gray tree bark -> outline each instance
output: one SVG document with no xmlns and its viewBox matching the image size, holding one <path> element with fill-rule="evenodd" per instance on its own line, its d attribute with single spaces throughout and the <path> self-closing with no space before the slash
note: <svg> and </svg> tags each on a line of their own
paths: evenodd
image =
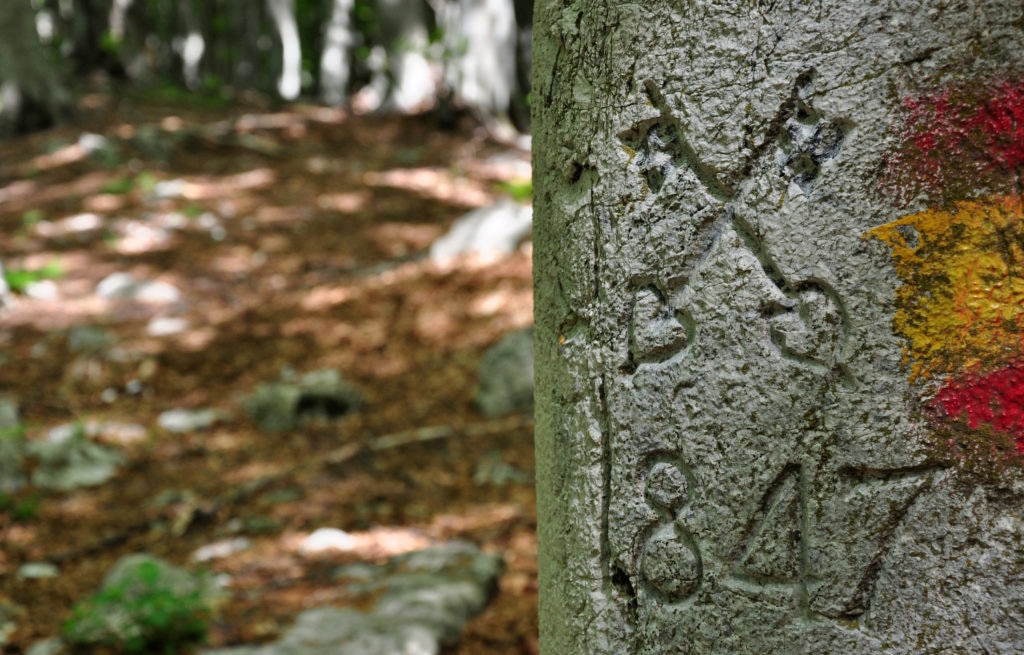
<svg viewBox="0 0 1024 655">
<path fill-rule="evenodd" d="M 1008 116 L 1024 116 L 1024 8 L 1018 0 L 931 2 L 920 0 L 787 2 L 540 0 L 535 7 L 534 84 L 537 456 L 542 652 L 548 655 L 662 653 L 725 654 L 1024 653 L 1024 465 L 1012 452 L 988 456 L 1000 438 L 1024 440 L 1021 424 L 976 424 L 933 402 L 957 375 L 972 376 L 991 362 L 978 359 L 922 370 L 922 360 L 957 350 L 962 336 L 938 334 L 936 352 L 917 349 L 928 302 L 952 295 L 953 273 L 916 280 L 904 268 L 941 265 L 940 242 L 929 239 L 936 212 L 964 228 L 968 211 L 911 174 L 891 193 L 903 146 L 932 147 L 914 131 L 943 127 L 912 118 L 980 97 L 979 123 L 952 117 L 949 140 L 964 147 L 935 156 L 963 203 L 998 196 L 1008 238 L 986 262 L 1008 261 L 999 283 L 984 281 L 1010 343 L 998 356 L 1024 362 L 1021 303 L 1000 300 L 997 287 L 1024 290 L 1012 258 L 1024 248 L 1019 180 L 1024 159 L 993 155 L 991 167 L 971 165 L 979 149 L 963 145 L 997 123 L 994 97 L 1011 88 Z M 1021 132 L 1007 119 L 1008 136 L 984 147 L 1021 150 Z M 890 242 L 878 237 L 880 226 L 892 226 Z M 922 293 L 899 295 L 913 280 Z M 976 175 L 1002 166 L 1008 175 Z"/>
<path fill-rule="evenodd" d="M 451 60 L 446 62 L 446 82 L 461 102 L 486 117 L 507 118 L 516 86 L 518 28 L 512 0 L 457 0 L 449 4 L 444 23 L 447 50 L 451 53 Z"/>
<path fill-rule="evenodd" d="M 429 44 L 428 17 L 428 6 L 421 0 L 375 0 L 387 57 L 387 72 L 389 79 L 387 94 L 383 99 L 382 109 L 406 114 L 427 107 L 432 103 L 436 93 L 436 79 L 426 55 Z"/>
<path fill-rule="evenodd" d="M 0 134 L 43 126 L 59 118 L 70 110 L 71 100 L 57 67 L 47 54 L 38 37 L 35 27 L 33 12 L 29 0 L 11 0 L 0 3 Z"/>
<path fill-rule="evenodd" d="M 330 14 L 324 30 L 324 42 L 321 55 L 320 70 L 320 92 L 322 100 L 328 105 L 339 106 L 347 103 L 349 90 L 350 54 L 355 42 L 355 36 L 351 22 L 351 15 L 354 4 L 353 0 L 333 0 L 330 4 Z"/>
<path fill-rule="evenodd" d="M 301 90 L 301 44 L 295 14 L 295 5 L 294 0 L 267 0 L 267 7 L 280 41 L 282 54 L 282 69 L 278 80 L 277 89 L 282 98 L 290 100 L 297 98 Z"/>
</svg>

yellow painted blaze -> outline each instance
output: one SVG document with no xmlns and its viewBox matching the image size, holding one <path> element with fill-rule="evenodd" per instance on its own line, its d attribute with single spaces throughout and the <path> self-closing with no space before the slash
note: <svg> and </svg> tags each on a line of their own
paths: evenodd
<svg viewBox="0 0 1024 655">
<path fill-rule="evenodd" d="M 905 354 L 913 379 L 975 371 L 991 371 L 1008 361 L 1019 358 L 1024 347 L 1024 208 L 1020 195 L 955 202 L 947 207 L 931 209 L 904 217 L 871 230 L 868 234 L 891 245 L 897 273 L 904 283 L 897 291 L 897 310 L 894 320 L 896 331 L 909 341 Z"/>
</svg>

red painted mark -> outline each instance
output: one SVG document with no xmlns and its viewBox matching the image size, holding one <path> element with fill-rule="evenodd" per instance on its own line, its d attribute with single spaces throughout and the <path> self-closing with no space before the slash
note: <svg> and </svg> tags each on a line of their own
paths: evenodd
<svg viewBox="0 0 1024 655">
<path fill-rule="evenodd" d="M 1024 362 L 1019 362 L 989 374 L 968 377 L 947 383 L 936 396 L 933 402 L 951 419 L 965 418 L 969 428 L 974 429 L 983 424 L 988 424 L 993 430 L 1014 436 L 1017 452 L 1024 455 Z"/>
<path fill-rule="evenodd" d="M 907 113 L 899 129 L 900 144 L 887 161 L 885 187 L 897 198 L 907 200 L 922 192 L 934 202 L 971 197 L 982 191 L 1004 192 L 1008 188 L 1016 188 L 1024 172 L 1024 82 L 1006 82 L 995 85 L 982 85 L 942 90 L 932 94 L 905 99 L 903 103 Z"/>
</svg>

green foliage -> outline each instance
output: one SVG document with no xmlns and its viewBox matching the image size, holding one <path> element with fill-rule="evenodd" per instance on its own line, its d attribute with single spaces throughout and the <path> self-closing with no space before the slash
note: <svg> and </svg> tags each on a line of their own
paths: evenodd
<svg viewBox="0 0 1024 655">
<path fill-rule="evenodd" d="M 212 603 L 206 590 L 205 579 L 196 584 L 182 586 L 180 579 L 153 559 L 143 558 L 126 572 L 117 583 L 105 585 L 92 597 L 74 607 L 62 630 L 65 639 L 79 651 L 90 652 L 99 645 L 121 653 L 176 653 L 185 647 L 200 643 L 206 638 L 213 611 Z"/>
<path fill-rule="evenodd" d="M 25 425 L 22 421 L 11 425 L 0 426 L 0 486 L 3 486 L 4 476 L 10 483 L 12 475 L 15 481 L 19 480 L 21 476 L 19 471 L 22 465 L 26 440 L 25 435 Z M 0 512 L 6 512 L 14 522 L 27 522 L 37 517 L 40 501 L 38 495 L 20 496 L 12 492 L 8 493 L 0 491 Z M 16 483 L 13 488 L 18 488 Z"/>
<path fill-rule="evenodd" d="M 120 177 L 109 181 L 103 185 L 101 190 L 103 193 L 121 195 L 126 194 L 133 190 L 135 186 L 133 177 Z"/>
<path fill-rule="evenodd" d="M 227 93 L 222 79 L 214 74 L 205 75 L 202 82 L 204 88 L 200 91 L 193 91 L 168 83 L 155 85 L 138 92 L 139 100 L 175 107 L 213 110 L 227 107 L 232 101 L 231 95 Z"/>
<path fill-rule="evenodd" d="M 23 443 L 26 437 L 26 432 L 25 423 L 19 422 L 12 425 L 4 426 L 0 426 L 0 441 L 6 441 L 10 442 Z"/>
<path fill-rule="evenodd" d="M 507 181 L 498 182 L 497 186 L 500 191 L 510 196 L 518 202 L 529 202 L 532 198 L 532 180 L 526 178 L 525 180 Z"/>
<path fill-rule="evenodd" d="M 28 228 L 42 222 L 45 220 L 45 215 L 41 210 L 33 209 L 22 214 L 22 226 Z"/>
<path fill-rule="evenodd" d="M 147 195 L 152 194 L 154 191 L 159 180 L 153 173 L 143 171 L 136 176 L 134 182 L 135 187 Z"/>
<path fill-rule="evenodd" d="M 59 261 L 54 260 L 39 269 L 28 269 L 14 268 L 4 271 L 4 277 L 9 288 L 16 293 L 24 293 L 28 286 L 33 283 L 46 279 L 58 279 L 63 276 L 63 268 Z"/>
<path fill-rule="evenodd" d="M 103 193 L 119 195 L 127 194 L 137 189 L 147 194 L 153 191 L 158 181 L 155 175 L 149 172 L 143 172 L 133 177 L 128 176 L 116 178 L 106 183 L 101 189 Z"/>
<path fill-rule="evenodd" d="M 23 497 L 19 497 L 6 493 L 0 492 L 0 512 L 7 512 L 13 521 L 23 523 L 28 522 L 36 518 L 38 514 L 40 502 L 40 498 L 37 494 L 33 494 Z"/>
<path fill-rule="evenodd" d="M 123 42 L 115 36 L 110 31 L 106 31 L 100 39 L 99 46 L 100 50 L 114 55 L 119 55 L 123 46 Z"/>
</svg>

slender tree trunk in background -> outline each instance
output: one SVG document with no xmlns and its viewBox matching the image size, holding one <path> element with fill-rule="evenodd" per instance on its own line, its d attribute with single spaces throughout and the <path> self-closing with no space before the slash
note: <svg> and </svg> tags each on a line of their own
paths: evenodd
<svg viewBox="0 0 1024 655">
<path fill-rule="evenodd" d="M 179 3 L 181 19 L 185 31 L 183 35 L 176 35 L 173 41 L 177 52 L 181 60 L 181 75 L 185 85 L 189 89 L 194 91 L 199 89 L 202 83 L 202 79 L 200 66 L 207 49 L 207 39 L 202 28 L 202 24 L 191 0 L 185 0 Z"/>
<path fill-rule="evenodd" d="M 355 37 L 351 23 L 351 16 L 354 4 L 353 0 L 332 0 L 330 4 L 330 14 L 325 27 L 320 66 L 320 91 L 322 100 L 327 104 L 337 106 L 345 104 L 348 99 L 348 89 L 350 69 L 350 54 L 355 44 Z"/>
<path fill-rule="evenodd" d="M 279 37 L 281 46 L 281 72 L 277 86 L 279 94 L 286 100 L 293 100 L 298 96 L 301 90 L 301 47 L 295 15 L 295 5 L 294 0 L 266 0 L 268 9 Z"/>
<path fill-rule="evenodd" d="M 452 60 L 446 63 L 446 82 L 460 102 L 485 117 L 508 117 L 514 92 L 516 88 L 517 46 L 518 33 L 514 8 L 512 0 L 456 0 L 451 3 L 445 33 L 448 41 L 447 50 L 453 54 Z"/>
<path fill-rule="evenodd" d="M 387 68 L 390 78 L 388 97 L 384 99 L 383 108 L 404 113 L 416 110 L 432 103 L 436 93 L 436 81 L 426 55 L 429 44 L 428 7 L 422 0 L 376 0 L 377 14 L 385 44 L 387 55 Z"/>
<path fill-rule="evenodd" d="M 36 31 L 33 12 L 29 0 L 6 0 L 0 3 L 0 134 L 40 127 L 51 123 L 70 111 L 71 97 L 60 75 L 60 70 L 53 62 L 40 42 Z"/>
<path fill-rule="evenodd" d="M 1024 645 L 1024 277 L 1020 267 L 1024 244 L 1024 8 L 1018 0 L 938 3 L 922 0 L 824 1 L 805 11 L 785 2 L 540 0 L 535 11 L 534 87 L 537 452 L 542 652 L 548 655 L 660 653 L 727 654 L 1021 653 Z"/>
</svg>

